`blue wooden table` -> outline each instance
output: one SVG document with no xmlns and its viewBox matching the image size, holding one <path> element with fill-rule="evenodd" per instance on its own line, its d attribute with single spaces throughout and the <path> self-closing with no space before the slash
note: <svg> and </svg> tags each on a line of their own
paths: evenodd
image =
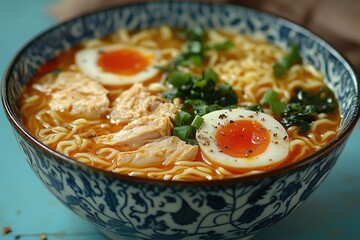
<svg viewBox="0 0 360 240">
<path fill-rule="evenodd" d="M 49 239 L 85 240 L 100 239 L 106 239 L 92 225 L 71 212 L 49 193 L 31 171 L 17 145 L 1 104 L 0 115 L 0 225 L 0 230 L 7 226 L 12 228 L 12 233 L 4 235 L 0 232 L 0 239 L 15 239 L 19 236 L 21 240 L 40 239 L 40 234 L 45 233 Z M 315 239 L 337 239 L 360 240 L 360 152 L 359 148 L 360 138 L 360 125 L 358 125 L 349 140 L 347 145 L 333 170 L 325 181 L 307 202 L 285 219 L 254 237 L 254 240 L 269 239 L 285 239 L 292 240 Z M 2 74 L 15 53 L 28 40 L 45 29 L 55 24 L 55 20 L 47 14 L 47 7 L 55 0 L 0 0 L 0 70 Z"/>
</svg>

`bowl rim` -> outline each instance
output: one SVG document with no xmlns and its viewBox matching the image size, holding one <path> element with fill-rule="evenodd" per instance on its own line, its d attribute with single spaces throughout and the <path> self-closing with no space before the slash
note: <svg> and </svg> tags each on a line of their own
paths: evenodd
<svg viewBox="0 0 360 240">
<path fill-rule="evenodd" d="M 305 165 L 319 161 L 325 155 L 344 142 L 355 128 L 360 117 L 360 80 L 355 68 L 348 59 L 333 46 L 317 34 L 298 23 L 293 22 L 285 18 L 269 12 L 255 9 L 238 4 L 224 3 L 179 1 L 170 1 L 128 3 L 99 9 L 85 13 L 62 22 L 53 24 L 53 26 L 41 31 L 25 43 L 17 52 L 7 66 L 2 77 L 1 90 L 1 97 L 5 113 L 12 127 L 30 143 L 39 150 L 52 156 L 58 162 L 62 164 L 68 164 L 77 169 L 82 169 L 89 170 L 94 173 L 98 173 L 117 180 L 121 180 L 136 183 L 143 183 L 160 185 L 199 186 L 214 186 L 228 184 L 237 184 L 252 181 L 257 181 L 276 176 L 284 175 Z M 75 21 L 86 17 L 115 9 L 120 10 L 136 5 L 163 4 L 167 4 L 210 5 L 215 5 L 219 7 L 232 7 L 239 8 L 272 18 L 309 36 L 323 46 L 326 46 L 337 59 L 343 60 L 345 67 L 347 64 L 352 78 L 356 80 L 357 90 L 358 94 L 357 105 L 355 109 L 356 113 L 351 122 L 344 131 L 316 152 L 311 154 L 300 160 L 269 171 L 254 174 L 246 176 L 242 176 L 231 178 L 208 180 L 192 180 L 188 181 L 155 179 L 116 173 L 88 165 L 66 156 L 47 146 L 35 138 L 23 125 L 21 121 L 17 121 L 14 113 L 7 97 L 8 80 L 18 59 L 19 59 L 29 46 L 48 33 L 57 29 L 66 24 L 70 24 Z"/>
</svg>

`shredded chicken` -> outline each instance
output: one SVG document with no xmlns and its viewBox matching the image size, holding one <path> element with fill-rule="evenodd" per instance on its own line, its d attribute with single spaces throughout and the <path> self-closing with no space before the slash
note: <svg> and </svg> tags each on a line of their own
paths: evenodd
<svg viewBox="0 0 360 240">
<path fill-rule="evenodd" d="M 94 139 L 96 143 L 115 146 L 121 150 L 116 157 L 116 165 L 132 167 L 130 166 L 144 167 L 164 165 L 168 165 L 178 161 L 187 160 L 194 161 L 199 147 L 186 144 L 185 142 L 176 137 L 172 137 L 171 133 L 173 126 L 170 118 L 174 118 L 175 114 L 180 108 L 180 100 L 175 100 L 174 103 L 167 102 L 160 96 L 152 94 L 141 84 L 134 84 L 131 88 L 121 93 L 113 103 L 113 107 L 109 115 L 108 115 L 112 123 L 121 124 L 126 125 L 118 132 L 100 136 Z"/>
<path fill-rule="evenodd" d="M 171 130 L 173 126 L 169 118 L 170 117 L 156 117 L 153 115 L 145 116 L 131 122 L 118 132 L 106 135 L 98 136 L 100 137 L 95 138 L 96 143 L 112 145 L 115 145 L 125 150 L 131 150 L 139 148 L 145 144 L 154 140 L 171 134 Z"/>
<path fill-rule="evenodd" d="M 194 161 L 196 157 L 198 150 L 198 146 L 195 146 L 187 144 L 183 141 L 178 138 L 173 136 L 169 137 L 162 138 L 152 142 L 148 143 L 134 151 L 121 152 L 117 155 L 116 162 L 117 166 L 120 167 L 126 166 L 133 167 L 146 167 L 165 166 L 173 164 L 177 162 L 186 160 L 189 161 Z"/>
<path fill-rule="evenodd" d="M 128 123 L 136 119 L 152 114 L 156 114 L 160 116 L 174 117 L 174 114 L 179 110 L 180 106 L 179 102 L 171 103 L 165 103 L 163 98 L 161 96 L 153 95 L 145 89 L 145 87 L 141 84 L 134 84 L 131 88 L 121 93 L 115 100 L 110 114 L 109 115 L 112 123 L 121 124 Z"/>
<path fill-rule="evenodd" d="M 74 115 L 82 115 L 82 117 L 97 118 L 108 111 L 110 103 L 107 95 L 109 91 L 97 82 L 90 79 L 80 73 L 70 72 L 60 72 L 55 79 L 48 78 L 50 80 L 39 85 L 35 85 L 36 89 L 52 96 L 49 104 L 51 109 L 62 112 L 68 112 Z"/>
<path fill-rule="evenodd" d="M 175 99 L 174 102 L 175 103 L 163 103 L 158 106 L 153 113 L 154 114 L 160 116 L 168 116 L 172 118 L 174 118 L 177 111 L 179 111 L 180 107 L 180 103 L 179 99 Z"/>
</svg>

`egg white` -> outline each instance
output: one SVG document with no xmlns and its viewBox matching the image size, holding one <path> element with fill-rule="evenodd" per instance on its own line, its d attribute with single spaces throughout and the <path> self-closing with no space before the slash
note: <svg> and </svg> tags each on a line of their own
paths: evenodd
<svg viewBox="0 0 360 240">
<path fill-rule="evenodd" d="M 258 169 L 264 167 L 273 165 L 281 162 L 288 156 L 289 150 L 289 137 L 283 126 L 276 120 L 272 117 L 264 113 L 251 111 L 238 108 L 239 109 L 233 109 L 214 111 L 203 116 L 204 121 L 196 133 L 196 138 L 203 155 L 210 161 L 225 168 L 244 170 Z M 270 140 L 269 144 L 264 152 L 255 156 L 244 158 L 230 156 L 220 150 L 216 142 L 215 136 L 218 129 L 232 121 L 236 121 L 239 120 L 247 120 L 256 121 L 262 125 L 270 134 Z"/>
<path fill-rule="evenodd" d="M 80 71 L 89 77 L 100 82 L 105 85 L 111 85 L 115 86 L 120 85 L 127 85 L 135 83 L 143 82 L 154 77 L 158 74 L 159 70 L 154 67 L 155 63 L 158 59 L 159 54 L 156 51 L 140 47 L 135 47 L 123 44 L 115 44 L 111 45 L 94 48 L 86 48 L 79 51 L 75 54 L 75 62 Z M 124 48 L 131 49 L 137 51 L 143 55 L 148 56 L 151 60 L 151 61 L 148 67 L 142 71 L 133 75 L 126 75 L 116 74 L 108 72 L 103 71 L 101 67 L 97 63 L 101 52 L 111 51 L 118 50 Z"/>
</svg>

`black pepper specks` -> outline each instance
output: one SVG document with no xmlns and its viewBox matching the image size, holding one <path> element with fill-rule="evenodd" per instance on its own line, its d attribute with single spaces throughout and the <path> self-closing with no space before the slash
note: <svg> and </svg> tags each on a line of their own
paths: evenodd
<svg viewBox="0 0 360 240">
<path fill-rule="evenodd" d="M 227 118 L 227 115 L 225 114 L 220 114 L 219 117 L 221 119 Z"/>
<path fill-rule="evenodd" d="M 201 142 L 201 144 L 205 145 L 203 146 L 208 146 L 210 145 L 210 141 L 209 138 L 202 134 L 199 134 L 198 138 Z"/>
</svg>

